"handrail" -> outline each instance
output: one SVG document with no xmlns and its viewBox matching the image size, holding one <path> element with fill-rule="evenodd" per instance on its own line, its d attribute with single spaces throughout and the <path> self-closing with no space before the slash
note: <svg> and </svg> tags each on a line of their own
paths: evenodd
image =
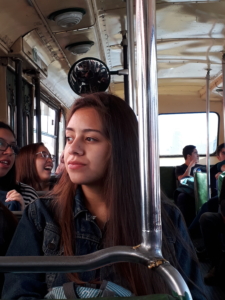
<svg viewBox="0 0 225 300">
<path fill-rule="evenodd" d="M 187 286 L 177 270 L 161 257 L 157 257 L 151 256 L 151 252 L 142 245 L 134 247 L 124 246 L 118 246 L 100 250 L 93 253 L 81 256 L 68 256 L 70 257 L 62 256 L 16 256 L 0 257 L 0 272 L 27 273 L 42 273 L 55 272 L 59 273 L 78 272 L 84 272 L 103 267 L 112 263 L 112 261 L 116 263 L 121 262 L 129 262 L 142 264 L 149 268 L 153 268 L 161 277 L 165 279 L 170 289 L 180 295 L 188 294 L 190 300 L 192 299 Z"/>
</svg>

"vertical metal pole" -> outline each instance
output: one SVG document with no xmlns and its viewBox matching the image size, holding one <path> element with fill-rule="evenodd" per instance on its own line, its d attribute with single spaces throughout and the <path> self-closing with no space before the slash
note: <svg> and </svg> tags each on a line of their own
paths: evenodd
<svg viewBox="0 0 225 300">
<path fill-rule="evenodd" d="M 127 15 L 127 30 L 128 50 L 128 66 L 129 72 L 128 76 L 129 94 L 129 104 L 136 114 L 137 114 L 136 100 L 136 87 L 135 58 L 134 34 L 134 8 L 133 10 L 134 4 L 134 0 L 128 0 L 126 1 Z"/>
<path fill-rule="evenodd" d="M 35 77 L 35 89 L 36 107 L 36 140 L 37 142 L 41 142 L 41 116 L 40 99 L 40 76 L 38 72 Z"/>
<path fill-rule="evenodd" d="M 22 61 L 18 58 L 16 58 L 15 60 L 15 64 L 16 84 L 16 96 L 17 116 L 17 142 L 19 147 L 22 147 L 24 144 L 24 140 L 23 135 L 24 131 L 23 124 L 23 106 L 22 87 Z"/>
<path fill-rule="evenodd" d="M 128 61 L 127 48 L 128 50 L 127 42 L 126 31 L 123 31 L 121 32 L 123 37 L 121 44 L 123 47 L 123 67 L 124 69 L 128 69 Z M 124 94 L 125 102 L 129 104 L 129 90 L 128 79 L 128 75 L 124 75 Z"/>
<path fill-rule="evenodd" d="M 223 53 L 222 60 L 222 66 L 223 82 L 223 119 L 224 133 L 224 137 L 223 142 L 225 142 L 225 53 Z"/>
<path fill-rule="evenodd" d="M 142 202 L 142 244 L 147 248 L 154 252 L 156 256 L 161 254 L 161 212 L 159 164 L 158 135 L 158 100 L 157 77 L 156 39 L 156 33 L 155 0 L 136 0 L 137 54 L 138 86 L 139 137 L 140 159 L 141 194 Z"/>
<path fill-rule="evenodd" d="M 210 163 L 209 146 L 209 121 L 210 103 L 209 89 L 210 73 L 210 69 L 207 70 L 206 81 L 206 118 L 207 136 L 207 144 L 206 155 L 206 159 L 207 177 L 207 194 L 208 200 L 210 197 Z"/>
</svg>

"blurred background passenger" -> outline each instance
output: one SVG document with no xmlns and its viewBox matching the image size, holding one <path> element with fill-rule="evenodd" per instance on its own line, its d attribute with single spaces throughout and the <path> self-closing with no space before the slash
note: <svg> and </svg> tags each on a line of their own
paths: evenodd
<svg viewBox="0 0 225 300">
<path fill-rule="evenodd" d="M 51 180 L 51 172 L 53 168 L 53 164 L 54 158 L 49 152 L 49 150 L 45 147 L 43 143 L 34 143 L 21 148 L 16 161 L 16 170 L 17 170 L 16 174 L 17 180 L 22 182 L 33 187 L 37 191 L 47 191 L 51 190 L 54 184 Z"/>
<path fill-rule="evenodd" d="M 16 142 L 16 138 L 14 133 L 11 127 L 3 122 L 0 122 L 0 181 L 1 201 L 4 205 L 8 206 L 10 210 L 23 210 L 27 204 L 28 204 L 38 197 L 34 189 L 20 182 L 17 182 L 16 179 L 15 158 L 19 151 L 19 149 Z M 17 201 L 19 204 L 17 209 L 13 208 L 11 208 L 12 204 L 16 203 L 12 201 Z"/>
<path fill-rule="evenodd" d="M 60 156 L 60 162 L 55 172 L 56 175 L 60 175 L 62 174 L 65 167 L 64 156 L 64 151 L 63 151 Z"/>
</svg>

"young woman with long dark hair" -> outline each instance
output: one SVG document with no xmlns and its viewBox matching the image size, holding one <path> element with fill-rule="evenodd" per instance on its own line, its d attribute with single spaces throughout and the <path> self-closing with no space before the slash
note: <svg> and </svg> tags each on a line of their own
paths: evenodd
<svg viewBox="0 0 225 300">
<path fill-rule="evenodd" d="M 12 201 L 15 201 L 20 204 L 18 205 L 18 209 L 11 209 L 14 210 L 23 210 L 26 205 L 38 197 L 34 189 L 20 182 L 16 181 L 16 177 L 15 158 L 19 151 L 18 147 L 16 143 L 16 138 L 14 133 L 11 127 L 4 122 L 0 122 L 0 182 L 1 200 L 5 205 L 5 203 L 12 204 Z"/>
<path fill-rule="evenodd" d="M 17 180 L 22 182 L 33 187 L 37 191 L 49 191 L 52 187 L 51 177 L 51 173 L 53 166 L 54 157 L 50 154 L 48 150 L 43 143 L 35 143 L 28 145 L 21 148 L 16 161 L 16 174 Z"/>
<path fill-rule="evenodd" d="M 141 212 L 138 143 L 138 126 L 136 117 L 132 110 L 124 101 L 117 97 L 106 93 L 96 93 L 79 99 L 75 102 L 70 111 L 68 118 L 66 132 L 66 144 L 64 152 L 65 168 L 59 182 L 52 191 L 52 199 L 40 199 L 31 204 L 25 211 L 14 237 L 7 255 L 82 255 L 94 252 L 102 248 L 119 245 L 126 245 L 133 246 L 141 243 Z M 24 296 L 34 298 L 43 298 L 51 288 L 62 287 L 65 282 L 73 282 L 74 291 L 78 293 L 79 286 L 89 283 L 100 283 L 104 280 L 109 280 L 129 290 L 136 295 L 168 292 L 168 288 L 161 278 L 154 272 L 141 265 L 126 263 L 121 263 L 105 267 L 99 270 L 75 274 L 7 274 L 2 299 L 19 298 Z M 192 248 L 190 240 L 180 212 L 175 206 L 165 202 L 162 207 L 163 241 L 163 255 L 181 272 L 188 284 L 195 300 L 205 299 L 201 291 L 202 281 L 199 269 L 195 260 L 190 254 Z M 20 232 L 26 228 L 26 232 L 22 236 Z"/>
</svg>

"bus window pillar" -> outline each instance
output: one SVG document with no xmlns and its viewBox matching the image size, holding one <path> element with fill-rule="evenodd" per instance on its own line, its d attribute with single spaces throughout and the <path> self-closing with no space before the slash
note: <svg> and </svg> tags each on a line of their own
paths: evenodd
<svg viewBox="0 0 225 300">
<path fill-rule="evenodd" d="M 15 65 L 16 85 L 16 100 L 17 114 L 17 118 L 16 122 L 17 126 L 17 142 L 20 148 L 21 147 L 24 145 L 23 128 L 23 107 L 22 88 L 22 63 L 21 59 L 17 58 L 15 58 Z"/>
<path fill-rule="evenodd" d="M 0 57 L 0 79 L 1 77 L 0 85 L 1 101 L 0 119 L 1 120 L 7 123 L 9 122 L 8 117 L 8 107 L 6 99 L 7 99 L 7 93 L 6 88 L 7 84 L 6 79 L 6 70 L 8 63 L 8 58 L 4 57 Z"/>
<path fill-rule="evenodd" d="M 35 77 L 35 89 L 36 107 L 36 141 L 37 143 L 41 142 L 41 114 L 40 97 L 41 99 L 40 90 L 40 75 L 38 72 Z"/>
</svg>

